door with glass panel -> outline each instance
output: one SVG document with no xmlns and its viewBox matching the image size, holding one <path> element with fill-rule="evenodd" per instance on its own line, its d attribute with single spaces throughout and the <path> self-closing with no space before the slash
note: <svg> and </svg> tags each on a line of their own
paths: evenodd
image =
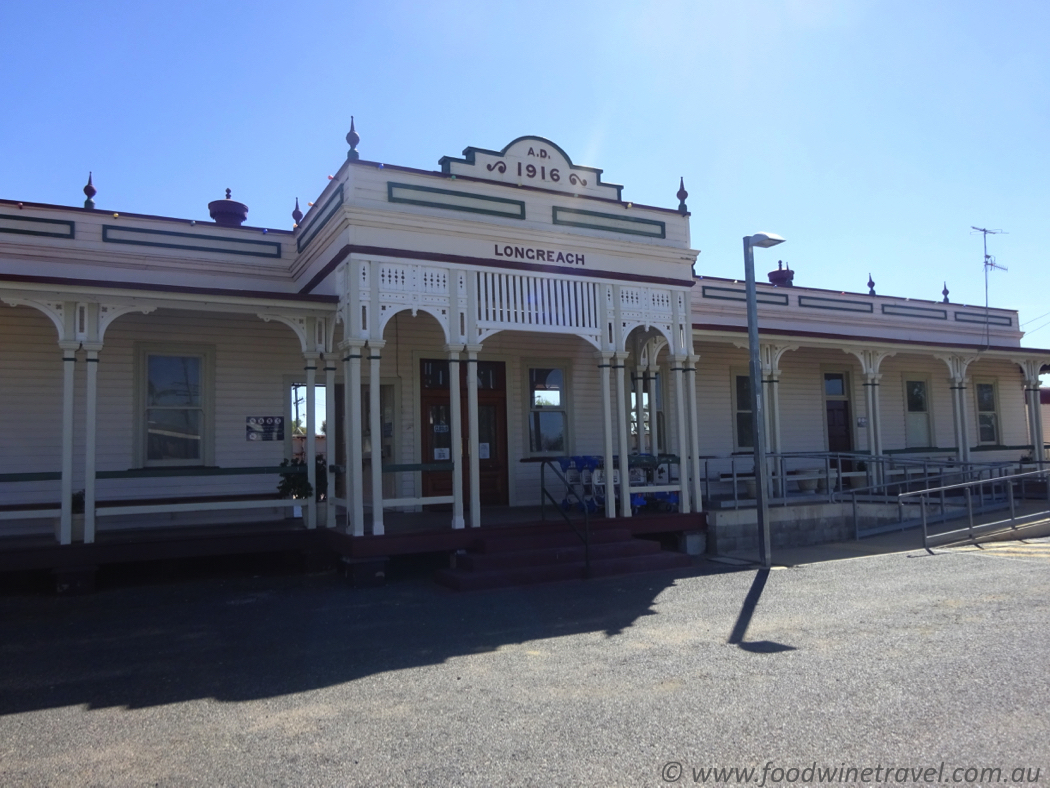
<svg viewBox="0 0 1050 788">
<path fill-rule="evenodd" d="M 504 362 L 478 362 L 476 366 L 478 379 L 478 444 L 476 448 L 479 464 L 480 499 L 483 505 L 505 505 L 509 502 L 506 415 L 506 379 Z M 421 387 L 422 462 L 427 464 L 453 461 L 452 448 L 449 366 L 448 360 L 423 359 L 420 363 Z M 472 450 L 470 443 L 466 375 L 468 364 L 460 362 L 461 426 L 463 453 L 461 468 L 465 498 L 470 496 L 469 473 L 469 460 Z M 448 471 L 424 471 L 422 475 L 423 497 L 452 495 L 452 473 Z"/>
<path fill-rule="evenodd" d="M 995 383 L 991 381 L 974 381 L 974 387 L 977 409 L 978 437 L 981 444 L 997 444 L 1001 443 L 997 401 L 997 396 Z"/>
<path fill-rule="evenodd" d="M 852 427 L 848 377 L 847 373 L 828 373 L 823 374 L 827 440 L 829 453 L 850 453 L 853 449 Z M 843 461 L 841 467 L 846 469 L 850 468 L 849 461 Z"/>
<path fill-rule="evenodd" d="M 907 448 L 924 448 L 932 446 L 930 421 L 929 390 L 928 382 L 925 378 L 913 377 L 905 377 L 905 410 L 906 444 Z"/>
</svg>

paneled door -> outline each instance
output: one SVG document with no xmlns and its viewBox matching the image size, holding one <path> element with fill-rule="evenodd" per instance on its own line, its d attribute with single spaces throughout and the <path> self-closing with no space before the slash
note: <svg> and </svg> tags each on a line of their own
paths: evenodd
<svg viewBox="0 0 1050 788">
<path fill-rule="evenodd" d="M 460 363 L 461 416 L 463 456 L 461 464 L 465 497 L 469 498 L 469 458 L 475 450 L 479 460 L 480 497 L 482 505 L 508 505 L 508 459 L 506 413 L 506 376 L 504 362 L 477 362 L 479 439 L 476 447 L 470 446 L 466 378 L 467 363 Z M 452 462 L 449 366 L 448 360 L 424 359 L 420 361 L 421 387 L 422 463 Z M 447 471 L 422 472 L 423 496 L 447 496 L 452 494 L 452 473 Z"/>
</svg>

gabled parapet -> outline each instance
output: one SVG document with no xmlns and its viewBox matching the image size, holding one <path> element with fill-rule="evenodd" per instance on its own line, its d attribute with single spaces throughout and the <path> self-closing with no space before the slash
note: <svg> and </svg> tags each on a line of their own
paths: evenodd
<svg viewBox="0 0 1050 788">
<path fill-rule="evenodd" d="M 439 160 L 442 173 L 447 175 L 464 176 L 518 186 L 528 185 L 573 194 L 620 201 L 623 186 L 601 182 L 602 169 L 574 165 L 568 155 L 557 145 L 548 139 L 537 136 L 522 136 L 511 142 L 499 152 L 470 146 L 463 150 L 463 160 L 445 156 Z"/>
</svg>

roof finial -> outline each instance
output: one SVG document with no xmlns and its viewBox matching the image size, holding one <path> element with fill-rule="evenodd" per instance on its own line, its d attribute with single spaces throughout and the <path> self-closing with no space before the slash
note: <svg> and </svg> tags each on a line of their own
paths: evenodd
<svg viewBox="0 0 1050 788">
<path fill-rule="evenodd" d="M 869 289 L 869 293 L 868 294 L 875 297 L 876 293 L 874 289 L 875 283 L 872 278 L 871 274 L 869 272 L 869 279 L 867 285 Z"/>
<path fill-rule="evenodd" d="M 300 209 L 297 196 L 295 202 L 295 207 L 291 215 L 295 224 L 295 227 L 298 227 L 302 220 L 304 215 Z"/>
<path fill-rule="evenodd" d="M 357 144 L 360 142 L 360 138 L 355 129 L 353 115 L 351 118 L 351 128 L 349 132 L 346 136 L 346 141 L 350 146 L 350 150 L 347 155 L 347 159 L 355 161 L 359 159 L 359 155 L 356 149 Z"/>
<path fill-rule="evenodd" d="M 680 202 L 678 209 L 683 216 L 689 212 L 685 201 L 688 197 L 688 193 L 684 186 L 684 177 L 680 177 L 680 187 L 676 195 Z"/>
<path fill-rule="evenodd" d="M 949 303 L 949 291 L 946 285 L 946 280 L 944 283 L 944 288 L 942 291 L 943 299 L 943 303 Z"/>
<path fill-rule="evenodd" d="M 97 192 L 92 183 L 92 173 L 89 171 L 89 179 L 86 185 L 83 189 L 83 191 L 87 198 L 83 206 L 88 209 L 94 209 L 95 205 L 93 198 Z"/>
</svg>

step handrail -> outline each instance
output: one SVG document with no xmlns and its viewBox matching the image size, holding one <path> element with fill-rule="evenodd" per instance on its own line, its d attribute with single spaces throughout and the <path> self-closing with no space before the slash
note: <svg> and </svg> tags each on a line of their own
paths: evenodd
<svg viewBox="0 0 1050 788">
<path fill-rule="evenodd" d="M 582 541 L 584 548 L 585 578 L 591 578 L 589 534 L 589 518 L 586 503 L 558 467 L 554 465 L 558 458 L 548 458 L 543 460 L 540 467 L 541 483 L 541 520 L 546 522 L 546 501 L 548 497 L 556 509 L 578 538 Z M 562 508 L 557 500 L 546 487 L 545 474 L 548 465 L 565 486 L 567 493 L 564 500 L 568 500 L 570 496 L 575 497 L 582 509 L 584 523 L 583 528 L 583 533 L 581 534 L 567 512 Z"/>
<path fill-rule="evenodd" d="M 1011 528 L 1016 530 L 1016 512 L 1013 488 L 1015 480 L 1041 476 L 1047 477 L 1048 495 L 1050 497 L 1050 468 L 1028 472 L 985 479 L 979 479 L 967 482 L 922 490 L 902 493 L 898 495 L 898 501 L 901 506 L 905 497 L 922 496 L 919 501 L 923 533 L 923 547 L 930 553 L 927 516 L 926 511 L 926 498 L 931 493 L 940 493 L 943 499 L 944 493 L 950 490 L 963 489 L 966 495 L 968 528 L 937 534 L 938 537 L 966 533 L 969 541 L 975 544 L 977 535 L 974 531 L 972 496 L 971 488 L 976 485 L 1005 483 L 1010 511 Z M 1045 512 L 1035 514 L 1050 513 L 1049 509 Z"/>
</svg>

